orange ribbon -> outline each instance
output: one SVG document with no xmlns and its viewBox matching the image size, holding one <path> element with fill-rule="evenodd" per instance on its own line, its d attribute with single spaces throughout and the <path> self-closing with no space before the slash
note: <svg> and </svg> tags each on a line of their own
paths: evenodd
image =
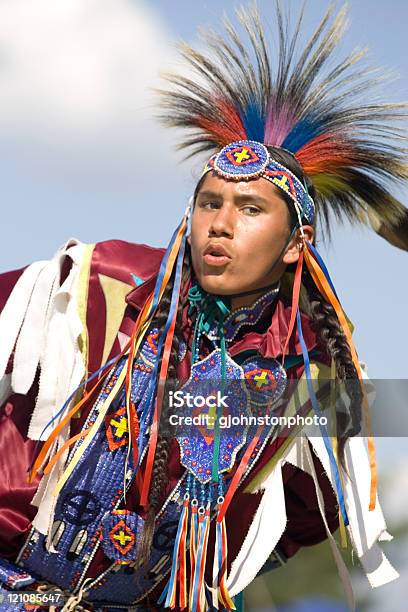
<svg viewBox="0 0 408 612">
<path fill-rule="evenodd" d="M 348 324 L 342 308 L 319 265 L 309 251 L 308 246 L 304 251 L 306 264 L 313 279 L 320 292 L 323 296 L 333 307 L 348 342 L 352 357 L 353 363 L 356 369 L 360 381 L 362 381 L 361 369 Z M 377 477 L 377 471 L 375 447 L 372 431 L 368 402 L 364 385 L 361 385 L 363 396 L 363 412 L 368 435 L 368 448 L 371 477 L 369 510 L 374 510 L 376 503 Z"/>
<path fill-rule="evenodd" d="M 140 503 L 143 507 L 147 507 L 155 453 L 157 445 L 159 424 L 161 415 L 164 392 L 174 334 L 177 318 L 177 312 L 181 286 L 179 285 L 176 305 L 175 314 L 167 333 L 164 345 L 156 398 L 153 419 L 150 429 L 149 444 L 146 463 L 143 486 L 140 499 Z M 163 280 L 170 277 L 175 261 L 179 251 L 186 225 L 187 217 L 185 217 L 180 227 L 167 263 L 167 268 Z"/>
<path fill-rule="evenodd" d="M 88 427 L 88 428 L 75 435 L 67 441 L 64 444 L 59 450 L 52 458 L 47 465 L 44 470 L 44 474 L 48 474 L 51 470 L 54 465 L 65 450 L 70 447 L 73 443 L 82 438 L 86 436 L 91 428 L 92 427 Z"/>
</svg>

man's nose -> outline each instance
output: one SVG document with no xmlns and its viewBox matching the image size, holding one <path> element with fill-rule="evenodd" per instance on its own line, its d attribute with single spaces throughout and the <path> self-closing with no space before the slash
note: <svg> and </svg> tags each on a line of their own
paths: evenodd
<svg viewBox="0 0 408 612">
<path fill-rule="evenodd" d="M 235 207 L 224 203 L 217 211 L 213 216 L 209 231 L 209 236 L 224 236 L 232 238 L 234 234 L 235 216 Z"/>
</svg>

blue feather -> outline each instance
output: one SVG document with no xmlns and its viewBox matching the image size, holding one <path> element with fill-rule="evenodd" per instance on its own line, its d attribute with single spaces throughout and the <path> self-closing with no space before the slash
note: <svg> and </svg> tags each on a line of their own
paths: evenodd
<svg viewBox="0 0 408 612">
<path fill-rule="evenodd" d="M 281 146 L 289 151 L 293 153 L 297 151 L 320 133 L 322 126 L 322 122 L 316 118 L 308 118 L 306 117 L 298 122 L 289 133 L 286 137 Z"/>
<path fill-rule="evenodd" d="M 250 99 L 250 101 L 246 108 L 241 110 L 240 113 L 241 119 L 245 129 L 247 139 L 257 141 L 262 143 L 264 142 L 265 124 L 265 117 L 262 109 L 256 101 Z"/>
</svg>

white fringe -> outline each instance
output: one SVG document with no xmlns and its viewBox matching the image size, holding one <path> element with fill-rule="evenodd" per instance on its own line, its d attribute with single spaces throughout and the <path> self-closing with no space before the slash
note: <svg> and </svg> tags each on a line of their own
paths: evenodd
<svg viewBox="0 0 408 612">
<path fill-rule="evenodd" d="M 10 392 L 26 394 L 32 386 L 39 366 L 41 367 L 39 390 L 34 411 L 29 426 L 28 437 L 33 440 L 45 440 L 50 433 L 49 429 L 42 434 L 44 427 L 63 405 L 67 398 L 80 383 L 85 373 L 85 366 L 79 349 L 78 338 L 82 331 L 82 324 L 77 311 L 77 287 L 80 267 L 85 246 L 76 239 L 69 239 L 50 261 L 35 262 L 26 268 L 14 287 L 0 315 L 0 382 L 4 377 L 8 361 L 15 346 Z M 68 255 L 72 260 L 72 267 L 65 281 L 60 286 L 60 275 L 65 259 Z"/>
</svg>

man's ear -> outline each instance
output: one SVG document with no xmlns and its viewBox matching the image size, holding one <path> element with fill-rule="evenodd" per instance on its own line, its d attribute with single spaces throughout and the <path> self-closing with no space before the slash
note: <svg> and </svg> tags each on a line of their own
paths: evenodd
<svg viewBox="0 0 408 612">
<path fill-rule="evenodd" d="M 282 259 L 282 262 L 287 265 L 292 263 L 296 263 L 299 259 L 299 255 L 303 247 L 303 241 L 302 234 L 299 228 L 291 240 Z M 314 230 L 313 226 L 309 225 L 303 225 L 302 227 L 304 236 L 307 241 L 313 243 L 314 235 Z"/>
</svg>

